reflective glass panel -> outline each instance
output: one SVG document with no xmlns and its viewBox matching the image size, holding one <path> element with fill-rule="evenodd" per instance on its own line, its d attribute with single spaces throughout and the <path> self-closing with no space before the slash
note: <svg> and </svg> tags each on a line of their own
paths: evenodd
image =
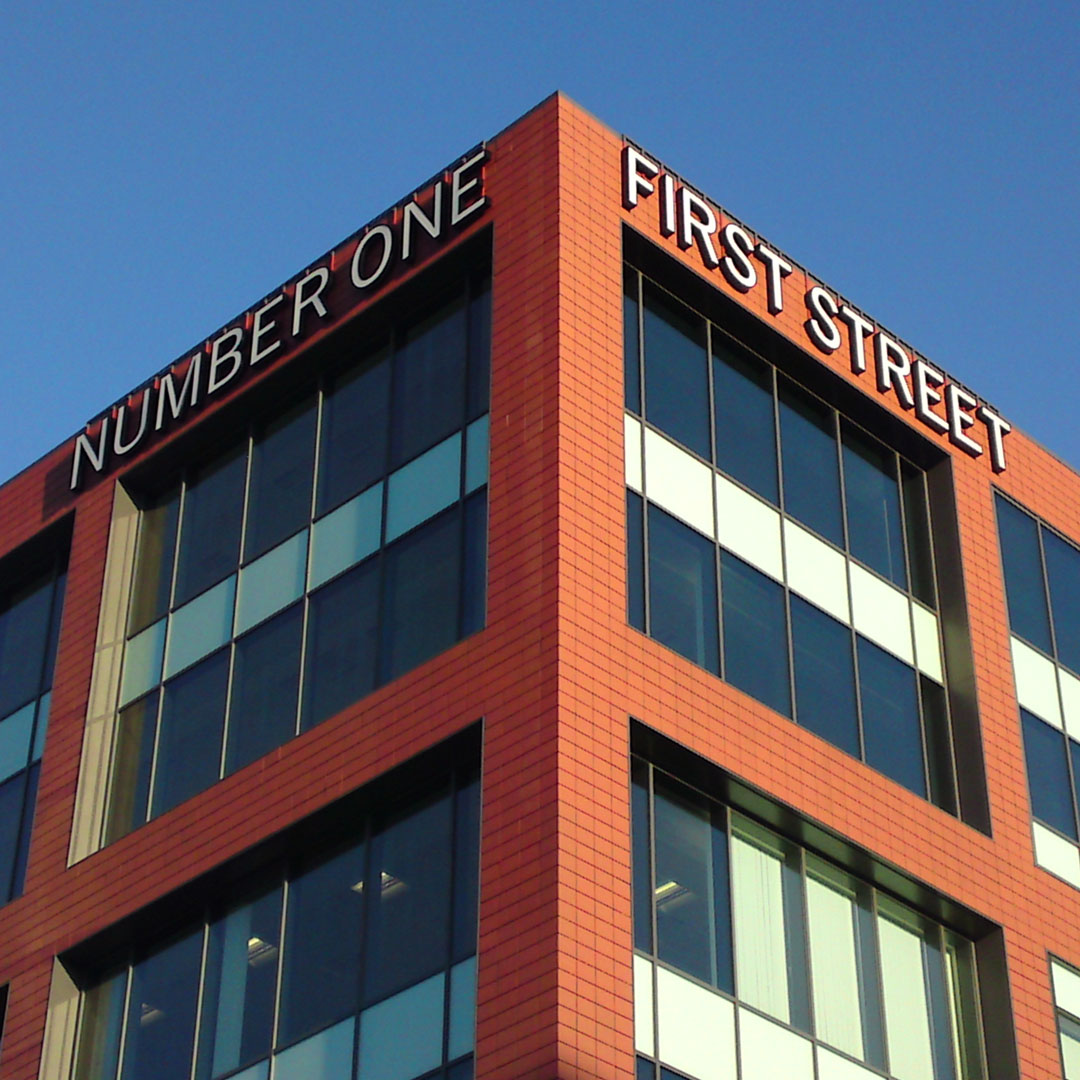
<svg viewBox="0 0 1080 1080">
<path fill-rule="evenodd" d="M 31 703 L 0 721 L 0 781 L 25 768 L 29 762 L 34 718 L 37 705 L 36 701 Z"/>
<path fill-rule="evenodd" d="M 1039 546 L 1038 526 L 1034 518 L 999 496 L 996 500 L 999 531 L 1011 629 L 1017 634 L 1048 653 L 1052 652 L 1046 596 Z"/>
<path fill-rule="evenodd" d="M 491 306 L 490 277 L 485 276 L 482 280 L 473 281 L 470 292 L 468 337 L 469 341 L 468 378 L 468 409 L 467 418 L 470 422 L 489 409 L 491 353 Z"/>
<path fill-rule="evenodd" d="M 713 543 L 650 503 L 648 510 L 649 543 L 648 548 L 649 570 L 650 630 L 652 637 L 714 673 L 719 674 L 715 549 Z"/>
<path fill-rule="evenodd" d="M 638 274 L 629 268 L 624 268 L 624 290 L 623 305 L 624 327 L 624 365 L 625 399 L 626 408 L 636 414 L 641 414 L 638 308 Z"/>
<path fill-rule="evenodd" d="M 925 799 L 926 794 L 916 672 L 904 663 L 862 637 L 857 638 L 857 649 L 865 751 L 865 761 Z"/>
<path fill-rule="evenodd" d="M 916 597 L 931 607 L 936 607 L 936 596 L 926 477 L 921 470 L 901 459 L 901 474 L 903 490 L 904 513 L 912 591 Z"/>
<path fill-rule="evenodd" d="M 705 347 L 706 333 L 704 320 L 646 281 L 644 287 L 645 402 L 647 420 L 705 459 L 711 460 L 707 356 Z"/>
<path fill-rule="evenodd" d="M 1022 730 L 1033 816 L 1076 841 L 1077 833 L 1066 753 L 1066 739 L 1063 733 L 1052 727 L 1025 710 L 1021 709 Z"/>
<path fill-rule="evenodd" d="M 425 1074 L 438 1067 L 442 1060 L 443 1029 L 446 975 L 440 973 L 395 995 L 364 1011 L 360 1018 L 360 1056 L 358 1074 L 368 1080 L 407 1080 Z"/>
<path fill-rule="evenodd" d="M 16 593 L 5 608 L 0 611 L 0 716 L 8 715 L 38 696 L 44 687 L 42 681 L 45 676 L 47 642 L 50 625 L 50 613 L 54 591 L 52 575 L 45 580 L 40 579 Z"/>
<path fill-rule="evenodd" d="M 651 850 L 648 769 L 639 759 L 631 759 L 632 772 L 631 805 L 632 817 L 634 947 L 644 952 L 652 953 L 652 904 L 654 887 L 651 866 Z"/>
<path fill-rule="evenodd" d="M 851 554 L 903 589 L 907 586 L 904 545 L 896 455 L 875 440 L 846 423 L 842 427 L 843 464 L 849 549 Z"/>
<path fill-rule="evenodd" d="M 307 529 L 279 545 L 242 569 L 239 575 L 237 606 L 234 633 L 241 634 L 300 597 L 304 591 L 307 557 Z"/>
<path fill-rule="evenodd" d="M 119 712 L 110 786 L 110 798 L 105 833 L 105 842 L 110 843 L 144 823 L 146 818 L 155 740 L 159 694 L 155 692 Z"/>
<path fill-rule="evenodd" d="M 464 504 L 464 549 L 462 561 L 462 618 L 460 636 L 465 637 L 483 628 L 485 620 L 486 604 L 487 505 L 486 488 L 468 498 Z"/>
<path fill-rule="evenodd" d="M 168 678 L 197 661 L 225 643 L 232 636 L 236 579 L 233 575 L 174 612 L 170 619 L 165 664 L 165 677 Z"/>
<path fill-rule="evenodd" d="M 23 810 L 27 776 L 25 771 L 0 785 L 0 903 L 5 903 L 20 891 L 15 886 L 18 875 L 16 864 L 19 860 L 20 821 Z"/>
<path fill-rule="evenodd" d="M 124 705 L 158 684 L 162 676 L 162 668 L 168 619 L 162 618 L 156 623 L 148 627 L 127 642 L 124 652 L 123 675 L 120 698 L 120 704 Z"/>
<path fill-rule="evenodd" d="M 386 521 L 386 543 L 390 542 L 447 507 L 459 498 L 461 486 L 461 457 L 462 437 L 459 431 L 390 475 L 388 482 Z"/>
<path fill-rule="evenodd" d="M 274 1063 L 274 1080 L 345 1080 L 352 1075 L 353 1048 L 356 1020 L 349 1018 L 277 1054 Z"/>
<path fill-rule="evenodd" d="M 627 552 L 628 568 L 627 581 L 628 623 L 640 631 L 645 631 L 644 536 L 643 501 L 640 495 L 628 489 L 627 494 Z"/>
<path fill-rule="evenodd" d="M 179 489 L 175 488 L 144 506 L 140 514 L 135 576 L 132 588 L 131 611 L 128 632 L 134 634 L 166 613 L 168 609 L 172 581 L 177 525 L 179 514 Z"/>
<path fill-rule="evenodd" d="M 307 587 L 316 588 L 377 550 L 381 541 L 383 486 L 380 482 L 342 505 L 313 525 L 310 579 Z"/>
<path fill-rule="evenodd" d="M 73 1080 L 113 1080 L 118 1064 L 128 973 L 126 969 L 86 991 L 83 998 L 77 1061 Z"/>
<path fill-rule="evenodd" d="M 1080 551 L 1047 529 L 1042 529 L 1042 536 L 1050 594 L 1058 660 L 1076 672 L 1080 672 Z"/>
<path fill-rule="evenodd" d="M 457 790 L 455 797 L 454 893 L 453 900 L 453 959 L 457 960 L 475 954 L 477 942 L 477 918 L 480 823 L 480 781 L 474 777 Z"/>
</svg>

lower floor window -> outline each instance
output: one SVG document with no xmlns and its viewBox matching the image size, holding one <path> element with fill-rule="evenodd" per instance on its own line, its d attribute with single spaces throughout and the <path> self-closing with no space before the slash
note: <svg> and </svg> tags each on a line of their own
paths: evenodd
<svg viewBox="0 0 1080 1080">
<path fill-rule="evenodd" d="M 126 962 L 105 972 L 84 994 L 74 1080 L 300 1080 L 409 1080 L 424 1076 L 471 1080 L 476 968 L 476 884 L 478 869 L 478 779 L 467 771 L 421 800 L 369 818 L 355 842 L 262 879 L 262 887 L 224 901 L 183 934 L 132 952 Z"/>
<path fill-rule="evenodd" d="M 635 1025 L 640 1079 L 676 1072 L 701 1079 L 734 1074 L 737 1057 L 744 1077 L 780 1076 L 810 1080 L 833 1059 L 869 1067 L 844 1076 L 885 1074 L 904 1080 L 965 1080 L 984 1076 L 972 942 L 784 837 L 682 785 L 643 762 L 635 761 L 633 783 L 635 958 Z"/>
</svg>

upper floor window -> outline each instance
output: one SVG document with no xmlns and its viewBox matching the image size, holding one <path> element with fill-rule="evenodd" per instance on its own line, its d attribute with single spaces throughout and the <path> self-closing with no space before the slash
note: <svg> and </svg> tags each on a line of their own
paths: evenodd
<svg viewBox="0 0 1080 1080">
<path fill-rule="evenodd" d="M 35 807 L 39 772 L 48 720 L 53 674 L 66 579 L 64 558 L 57 556 L 48 558 L 28 574 L 20 574 L 17 581 L 0 581 L 0 903 L 5 903 L 22 894 Z"/>
<path fill-rule="evenodd" d="M 636 1047 L 646 1060 L 638 1076 L 651 1078 L 662 1065 L 692 1076 L 736 1075 L 736 1058 L 743 1076 L 774 1076 L 810 1080 L 816 1075 L 889 1076 L 905 1080 L 965 1080 L 985 1076 L 973 942 L 815 854 L 635 759 L 632 789 Z"/>
<path fill-rule="evenodd" d="M 418 1076 L 471 1080 L 474 1019 L 480 780 L 472 770 L 460 770 L 453 779 L 407 804 L 361 819 L 346 845 L 294 861 L 245 890 L 222 898 L 181 933 L 136 950 L 93 980 L 83 997 L 73 1080 L 267 1080 L 271 1073 L 276 1080 L 410 1080 Z"/>
<path fill-rule="evenodd" d="M 475 278 L 434 309 L 410 319 L 278 413 L 257 419 L 233 446 L 185 470 L 175 484 L 142 502 L 106 829 L 107 842 L 178 804 L 482 627 L 485 607 L 490 292 L 486 276 Z"/>
<path fill-rule="evenodd" d="M 1053 958 L 1051 964 L 1052 986 L 1057 1014 L 1057 1021 L 1064 1076 L 1065 1080 L 1080 1080 L 1080 971 Z"/>
<path fill-rule="evenodd" d="M 631 624 L 943 808 L 957 813 L 956 767 L 943 655 L 928 481 L 924 471 L 630 267 L 624 278 L 626 353 L 629 620 Z"/>
</svg>

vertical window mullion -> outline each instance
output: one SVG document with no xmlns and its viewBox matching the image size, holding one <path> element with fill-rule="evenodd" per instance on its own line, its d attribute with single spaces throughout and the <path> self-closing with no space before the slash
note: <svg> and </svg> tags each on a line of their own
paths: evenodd
<svg viewBox="0 0 1080 1080">
<path fill-rule="evenodd" d="M 279 948 L 276 966 L 274 1002 L 272 1012 L 270 1046 L 270 1055 L 272 1060 L 278 1044 L 282 997 L 284 990 L 283 974 L 285 953 L 288 946 L 287 933 L 291 878 L 288 864 L 285 864 L 281 886 L 282 892 L 282 901 L 280 909 L 279 939 Z"/>
<path fill-rule="evenodd" d="M 191 1064 L 191 1069 L 189 1075 L 190 1080 L 196 1080 L 199 1061 L 199 1045 L 201 1036 L 203 1003 L 205 987 L 209 934 L 209 917 L 203 919 L 203 937 L 196 997 L 195 1018 Z"/>
<path fill-rule="evenodd" d="M 889 1041 L 885 1002 L 883 967 L 881 959 L 882 953 L 880 935 L 880 925 L 881 917 L 878 907 L 878 889 L 871 889 L 871 906 L 872 944 L 875 963 L 874 978 L 876 982 L 880 1029 L 882 1034 L 881 1046 L 882 1054 L 882 1067 L 884 1071 L 891 1074 Z"/>
<path fill-rule="evenodd" d="M 126 972 L 126 980 L 120 1019 L 121 1031 L 117 1052 L 117 1077 L 122 1079 L 124 1072 L 124 1064 L 128 1035 L 128 1023 L 134 964 L 133 957 L 129 957 Z M 103 1078 L 103 1080 L 111 1080 L 111 1078 Z"/>
</svg>

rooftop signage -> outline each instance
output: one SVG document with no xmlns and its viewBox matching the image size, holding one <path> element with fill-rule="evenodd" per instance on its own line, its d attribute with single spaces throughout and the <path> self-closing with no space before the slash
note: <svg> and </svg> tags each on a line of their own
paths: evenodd
<svg viewBox="0 0 1080 1080">
<path fill-rule="evenodd" d="M 995 410 L 919 355 L 908 349 L 873 321 L 823 285 L 812 285 L 801 298 L 789 296 L 784 280 L 793 273 L 794 263 L 730 218 L 667 169 L 635 147 L 627 144 L 622 151 L 623 205 L 630 212 L 638 210 L 644 200 L 652 201 L 657 211 L 656 226 L 661 236 L 674 237 L 682 250 L 696 249 L 707 270 L 717 271 L 734 290 L 743 294 L 763 290 L 768 313 L 775 318 L 790 304 L 801 302 L 807 315 L 802 325 L 806 344 L 818 353 L 830 355 L 843 348 L 845 336 L 851 372 L 857 376 L 867 375 L 871 364 L 878 393 L 894 394 L 904 411 L 911 411 L 923 426 L 975 458 L 987 451 L 994 472 L 1002 472 L 1006 466 L 1004 440 L 1012 427 Z"/>
<path fill-rule="evenodd" d="M 312 333 L 340 324 L 361 304 L 388 282 L 396 270 L 421 260 L 487 208 L 483 168 L 489 153 L 483 146 L 464 156 L 412 196 L 400 202 L 291 281 L 208 338 L 201 348 L 173 363 L 94 420 L 74 440 L 69 489 L 78 490 L 87 468 L 100 475 L 145 444 L 155 435 L 187 419 L 192 410 L 241 383 L 253 368 L 275 362 Z"/>
</svg>

